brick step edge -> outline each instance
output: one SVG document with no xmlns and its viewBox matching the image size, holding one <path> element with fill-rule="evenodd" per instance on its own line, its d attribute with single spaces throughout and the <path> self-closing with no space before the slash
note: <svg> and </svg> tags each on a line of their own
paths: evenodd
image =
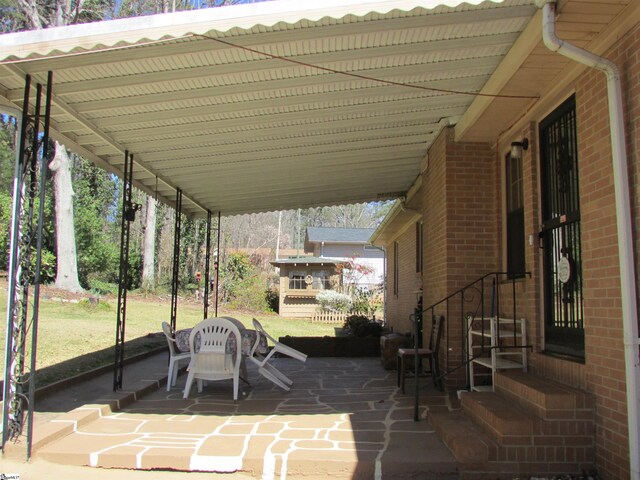
<svg viewBox="0 0 640 480">
<path fill-rule="evenodd" d="M 592 395 L 575 388 L 529 373 L 510 371 L 508 372 L 497 372 L 495 376 L 495 391 L 516 402 L 538 417 L 546 420 L 569 419 L 594 419 L 595 401 Z"/>
<path fill-rule="evenodd" d="M 495 460 L 497 453 L 497 446 L 487 435 L 466 416 L 461 411 L 447 412 L 442 411 L 440 412 L 429 412 L 428 419 L 431 424 L 438 435 L 453 454 L 457 461 L 462 464 L 484 464 L 491 460 Z"/>
<path fill-rule="evenodd" d="M 462 411 L 468 415 L 492 440 L 501 445 L 526 445 L 531 443 L 531 439 L 539 426 L 538 419 L 530 413 L 513 402 L 495 392 L 470 392 L 462 395 L 461 399 Z"/>
</svg>

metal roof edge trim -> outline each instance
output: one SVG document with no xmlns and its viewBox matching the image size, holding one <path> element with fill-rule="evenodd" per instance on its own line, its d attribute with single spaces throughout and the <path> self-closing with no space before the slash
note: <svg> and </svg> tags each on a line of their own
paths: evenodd
<svg viewBox="0 0 640 480">
<path fill-rule="evenodd" d="M 372 235 L 370 242 L 373 246 L 383 247 L 391 241 L 395 239 L 401 234 L 413 223 L 422 217 L 421 212 L 408 208 L 401 200 L 394 205 L 380 225 Z M 389 235 L 388 234 L 392 228 L 398 229 Z"/>
<path fill-rule="evenodd" d="M 396 201 L 382 221 L 376 229 L 372 234 L 370 238 L 371 244 L 376 245 L 376 243 L 379 238 L 386 229 L 391 222 L 396 218 L 400 211 L 402 207 L 403 200 L 400 199 Z"/>
<path fill-rule="evenodd" d="M 298 0 L 275 0 L 256 3 L 144 16 L 74 25 L 0 35 L 0 61 L 36 60 L 56 53 L 63 54 L 94 51 L 132 46 L 152 42 L 173 40 L 214 31 L 225 32 L 235 28 L 248 30 L 257 26 L 270 27 L 282 22 L 292 24 L 305 20 L 315 22 L 324 18 L 343 19 L 348 16 L 363 17 L 374 12 L 385 15 L 393 11 L 409 12 L 419 7 L 428 11 L 441 7 L 455 8 L 462 5 L 501 4 L 508 0 L 324 0 L 322 7 L 312 7 Z"/>
</svg>

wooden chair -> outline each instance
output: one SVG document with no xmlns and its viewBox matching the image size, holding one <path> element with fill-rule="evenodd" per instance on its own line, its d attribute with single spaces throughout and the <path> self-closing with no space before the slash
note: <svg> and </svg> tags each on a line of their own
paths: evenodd
<svg viewBox="0 0 640 480">
<path fill-rule="evenodd" d="M 432 320 L 431 331 L 428 347 L 418 349 L 418 357 L 419 368 L 422 369 L 422 363 L 425 358 L 429 361 L 429 370 L 423 373 L 430 373 L 435 386 L 442 390 L 442 383 L 440 378 L 438 354 L 444 328 L 444 316 L 440 316 L 439 320 L 436 322 L 435 316 Z M 402 393 L 404 393 L 405 380 L 409 367 L 415 364 L 415 348 L 399 348 L 397 355 L 398 362 L 397 379 L 397 386 L 401 388 Z"/>
</svg>

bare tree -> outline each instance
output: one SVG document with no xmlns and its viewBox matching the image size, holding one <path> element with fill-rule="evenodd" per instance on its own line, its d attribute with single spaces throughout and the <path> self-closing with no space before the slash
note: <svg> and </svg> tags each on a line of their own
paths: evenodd
<svg viewBox="0 0 640 480">
<path fill-rule="evenodd" d="M 155 289 L 155 248 L 156 226 L 156 200 L 148 195 L 146 202 L 146 210 L 144 236 L 143 260 L 142 283 L 142 289 L 146 291 L 151 291 Z"/>
<path fill-rule="evenodd" d="M 57 253 L 57 271 L 55 286 L 59 288 L 74 292 L 82 291 L 78 278 L 76 247 L 73 208 L 73 188 L 71 178 L 71 172 L 69 156 L 64 146 L 56 142 L 55 147 L 55 155 L 49 166 L 53 174 L 55 197 L 56 227 L 57 239 L 56 243 Z"/>
<path fill-rule="evenodd" d="M 60 288 L 72 291 L 82 291 L 78 278 L 77 261 L 73 209 L 73 192 L 70 163 L 68 152 L 64 146 L 56 142 L 54 158 L 49 166 L 53 174 L 55 198 L 57 261 L 57 273 L 55 285 Z M 82 14 L 86 15 L 83 20 L 96 20 L 102 17 L 90 18 L 93 12 L 85 12 L 84 8 L 85 0 L 56 0 L 39 4 L 36 0 L 18 0 L 18 7 L 26 19 L 25 24 L 33 29 L 62 26 L 78 22 Z M 94 2 L 98 6 L 101 2 Z"/>
</svg>

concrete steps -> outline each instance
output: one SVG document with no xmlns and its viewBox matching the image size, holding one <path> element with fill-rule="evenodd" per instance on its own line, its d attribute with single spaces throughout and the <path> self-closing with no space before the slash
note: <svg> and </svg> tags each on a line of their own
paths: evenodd
<svg viewBox="0 0 640 480">
<path fill-rule="evenodd" d="M 461 397 L 461 410 L 457 412 L 439 412 L 428 415 L 431 422 L 460 465 L 462 479 L 486 478 L 490 474 L 492 479 L 511 479 L 515 476 L 546 474 L 576 473 L 593 468 L 595 428 L 593 399 L 583 392 L 535 375 L 517 371 L 498 372 L 495 377 L 495 392 L 475 392 L 463 393 Z"/>
</svg>

